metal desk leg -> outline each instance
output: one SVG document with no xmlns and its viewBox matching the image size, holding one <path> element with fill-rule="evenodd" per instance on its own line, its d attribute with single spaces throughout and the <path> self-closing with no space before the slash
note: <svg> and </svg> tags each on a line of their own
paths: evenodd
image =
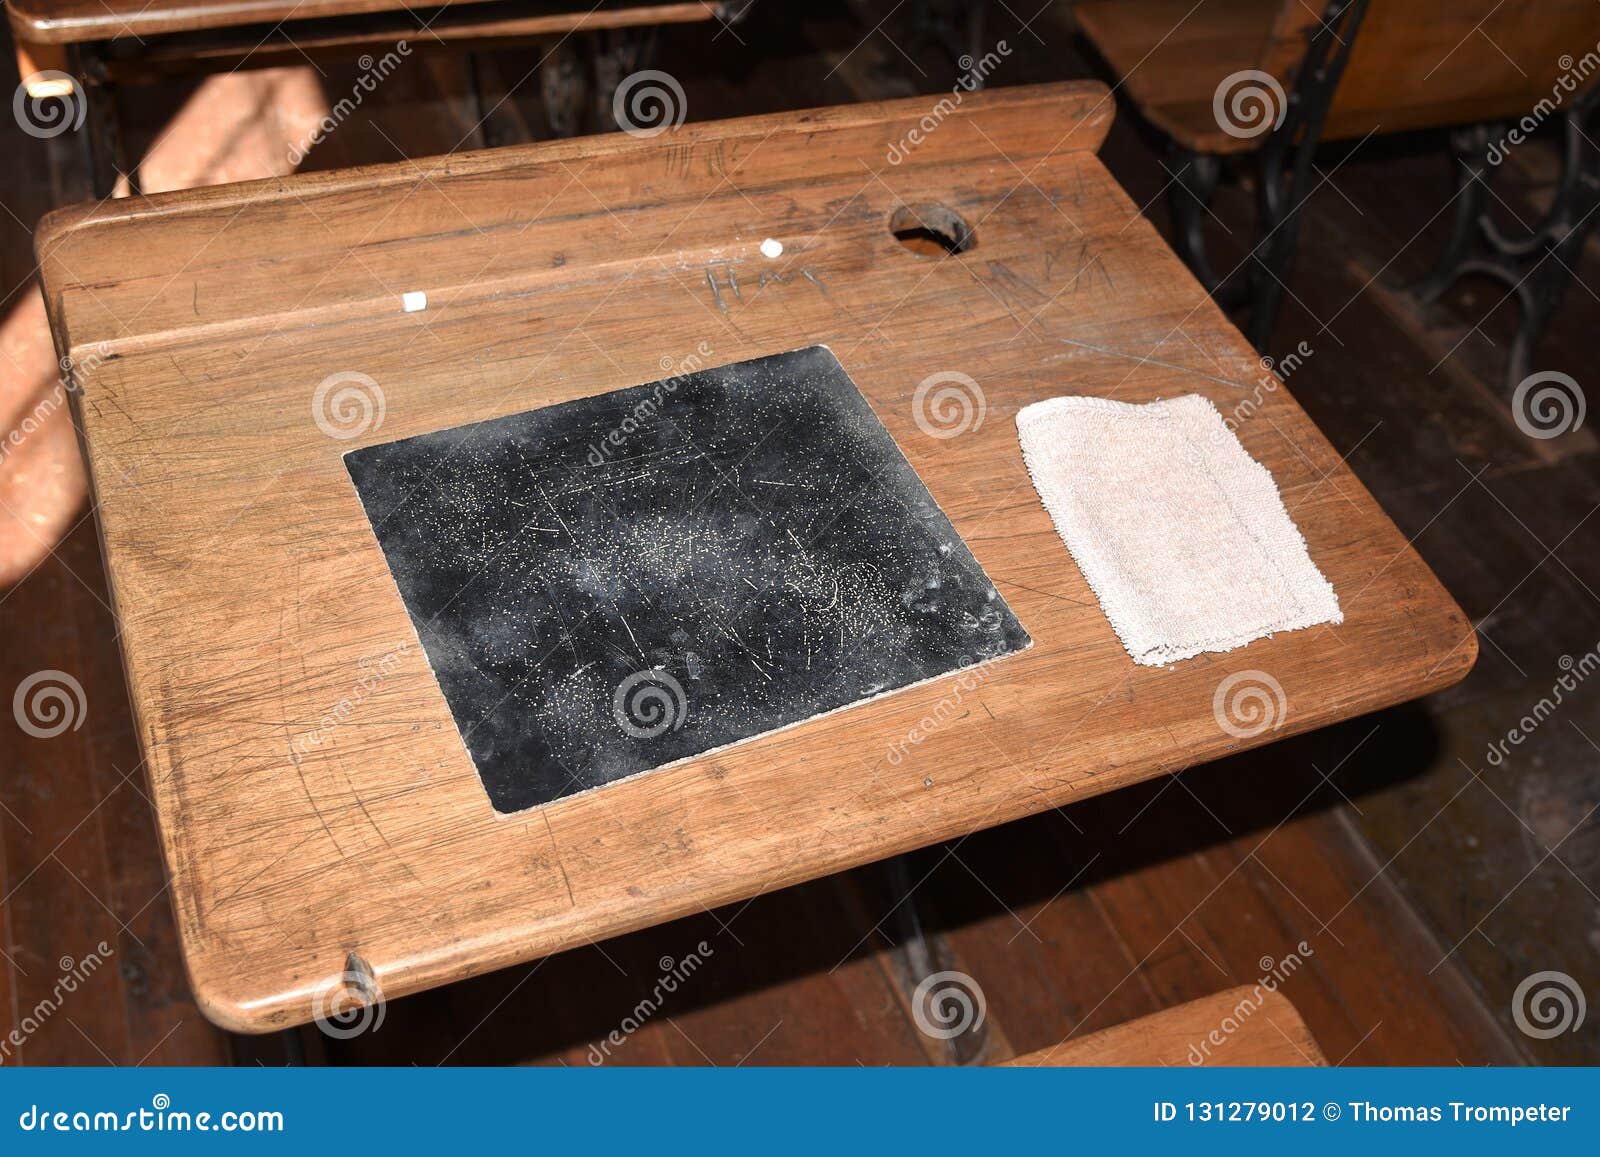
<svg viewBox="0 0 1600 1157">
<path fill-rule="evenodd" d="M 1507 389 L 1512 389 L 1531 374 L 1534 349 L 1572 281 L 1585 243 L 1600 217 L 1600 149 L 1584 128 L 1600 102 L 1600 89 L 1593 89 L 1563 114 L 1562 170 L 1553 203 L 1543 218 L 1522 237 L 1506 237 L 1488 211 L 1488 182 L 1508 146 L 1506 125 L 1484 124 L 1458 130 L 1451 137 L 1452 162 L 1456 167 L 1457 195 L 1452 234 L 1430 274 L 1410 288 L 1415 299 L 1424 306 L 1435 302 L 1463 275 L 1480 274 L 1501 282 L 1518 301 L 1521 316 L 1507 365 Z"/>
<path fill-rule="evenodd" d="M 1203 231 L 1205 209 L 1217 181 L 1222 159 L 1174 147 L 1172 173 L 1175 183 L 1170 199 L 1176 231 L 1175 248 L 1207 289 L 1225 306 L 1244 304 L 1250 311 L 1244 333 L 1259 350 L 1265 346 L 1276 320 L 1297 245 L 1301 209 L 1312 188 L 1312 163 L 1329 110 L 1369 0 L 1329 0 L 1321 23 L 1309 32 L 1309 43 L 1281 119 L 1254 156 L 1259 172 L 1256 243 L 1241 270 L 1219 279 L 1206 258 Z"/>
</svg>

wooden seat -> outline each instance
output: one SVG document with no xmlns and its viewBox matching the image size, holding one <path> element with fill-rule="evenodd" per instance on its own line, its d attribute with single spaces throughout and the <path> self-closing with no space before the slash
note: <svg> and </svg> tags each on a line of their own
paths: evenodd
<svg viewBox="0 0 1600 1157">
<path fill-rule="evenodd" d="M 1002 1067 L 1184 1066 L 1215 1067 L 1264 1066 L 1283 1067 L 1326 1066 L 1322 1051 L 1292 1003 L 1278 991 L 1246 986 L 1232 989 L 1003 1062 Z"/>
</svg>

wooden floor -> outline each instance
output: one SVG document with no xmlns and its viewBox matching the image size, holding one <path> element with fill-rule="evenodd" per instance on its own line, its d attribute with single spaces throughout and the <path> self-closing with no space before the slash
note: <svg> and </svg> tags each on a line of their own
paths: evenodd
<svg viewBox="0 0 1600 1157">
<path fill-rule="evenodd" d="M 1467 682 L 1436 698 L 920 852 L 895 869 L 881 864 L 384 1006 L 381 1025 L 345 1040 L 304 1032 L 297 1043 L 329 1063 L 944 1064 L 1003 1060 L 1204 995 L 1272 977 L 1335 1064 L 1597 1063 L 1600 1017 L 1547 1040 L 1520 1032 L 1511 1010 L 1517 985 L 1535 972 L 1563 972 L 1600 1001 L 1600 688 L 1583 685 L 1497 767 L 1485 755 L 1600 637 L 1600 453 L 1590 427 L 1552 442 L 1526 438 L 1513 423 L 1499 378 L 1512 317 L 1498 290 L 1466 285 L 1435 311 L 1419 311 L 1393 288 L 1423 270 L 1441 243 L 1451 179 L 1437 137 L 1421 136 L 1325 151 L 1273 355 L 1302 351 L 1288 384 L 1480 626 L 1481 659 Z M 79 730 L 33 739 L 0 712 L 0 1025 L 25 1037 L 0 1062 L 154 1064 L 281 1060 L 286 1041 L 233 1042 L 204 1023 L 190 1002 L 174 938 L 88 505 L 69 429 L 55 414 L 0 469 L 0 693 L 44 668 L 73 672 L 88 704 Z M 957 73 L 947 54 L 906 37 L 884 3 L 759 4 L 736 30 L 679 29 L 663 37 L 655 64 L 683 81 L 692 119 L 923 92 L 948 93 Z M 125 128 L 149 189 L 287 172 L 285 146 L 355 83 L 356 66 L 236 74 L 124 99 Z M 308 158 L 305 168 L 395 159 L 544 135 L 532 52 L 506 50 L 466 60 L 415 54 Z M 50 391 L 55 371 L 30 273 L 29 227 L 50 205 L 86 195 L 81 152 L 71 138 L 39 142 L 2 122 L 0 146 L 27 162 L 0 169 L 0 427 L 10 429 Z M 999 86 L 1094 73 L 1067 33 L 1063 3 L 1022 27 L 999 5 L 989 34 L 1012 49 L 990 80 Z M 1538 364 L 1585 379 L 1600 308 L 1600 258 L 1591 250 Z M 1122 108 L 1103 156 L 1137 201 L 1164 227 L 1162 155 L 1131 109 Z M 919 1029 L 918 983 L 937 971 L 962 972 L 983 996 L 982 1028 L 947 1039 Z M 1530 218 L 1549 193 L 1553 166 L 1541 145 L 1500 172 L 1506 214 Z M 1219 256 L 1237 255 L 1249 231 L 1250 191 L 1234 185 L 1217 198 Z M 696 969 L 665 995 L 659 981 L 693 956 Z M 65 994 L 60 979 L 105 961 Z"/>
</svg>

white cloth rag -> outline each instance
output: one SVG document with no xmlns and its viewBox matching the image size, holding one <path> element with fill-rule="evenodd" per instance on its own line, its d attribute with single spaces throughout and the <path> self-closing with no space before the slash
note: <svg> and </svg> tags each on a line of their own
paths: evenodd
<svg viewBox="0 0 1600 1157">
<path fill-rule="evenodd" d="M 1040 498 L 1123 645 L 1138 665 L 1161 665 L 1208 652 L 1229 651 L 1272 633 L 1343 621 L 1335 591 L 1311 559 L 1304 538 L 1291 519 L 1268 470 L 1249 456 L 1208 398 L 1190 395 L 1148 404 L 1130 404 L 1092 397 L 1058 397 L 1027 406 L 1016 416 L 1024 459 Z"/>
</svg>

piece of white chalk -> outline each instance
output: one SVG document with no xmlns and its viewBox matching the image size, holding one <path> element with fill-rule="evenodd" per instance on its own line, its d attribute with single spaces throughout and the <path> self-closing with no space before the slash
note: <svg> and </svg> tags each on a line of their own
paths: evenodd
<svg viewBox="0 0 1600 1157">
<path fill-rule="evenodd" d="M 775 259 L 782 255 L 785 246 L 779 241 L 772 238 L 766 238 L 760 245 L 760 252 L 769 259 Z"/>
<path fill-rule="evenodd" d="M 422 311 L 427 308 L 427 294 L 423 291 L 410 291 L 402 294 L 402 305 L 404 312 L 408 313 Z"/>
</svg>

